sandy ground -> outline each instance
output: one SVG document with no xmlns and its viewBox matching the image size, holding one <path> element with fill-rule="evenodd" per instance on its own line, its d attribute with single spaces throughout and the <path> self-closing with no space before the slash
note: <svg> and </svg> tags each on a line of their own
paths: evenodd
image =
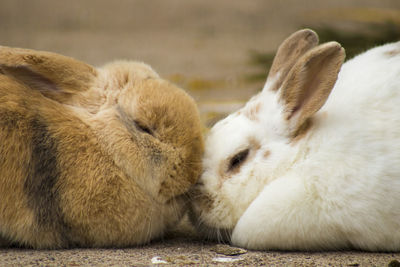
<svg viewBox="0 0 400 267">
<path fill-rule="evenodd" d="M 0 0 L 0 45 L 23 47 L 57 52 L 83 60 L 97 66 L 115 59 L 132 59 L 147 62 L 164 77 L 184 87 L 197 100 L 205 124 L 210 125 L 217 119 L 238 108 L 263 85 L 247 82 L 242 78 L 253 71 L 248 58 L 252 51 L 273 52 L 284 38 L 294 31 L 305 26 L 334 24 L 338 27 L 356 27 L 359 22 L 382 22 L 386 20 L 399 20 L 400 0 L 325 0 L 287 0 L 283 1 L 263 0 L 242 1 L 236 0 L 196 0 L 192 1 L 170 0 L 114 0 L 77 0 L 63 1 L 41 0 Z M 351 252 L 301 253 L 249 251 L 241 255 L 229 256 L 215 252 L 221 250 L 216 244 L 203 242 L 189 238 L 175 237 L 137 248 L 117 249 L 85 249 L 42 251 L 19 249 L 0 249 L 0 266 L 78 266 L 82 265 L 135 266 L 158 264 L 199 265 L 257 265 L 280 266 L 386 266 L 393 260 L 400 260 L 400 254 Z"/>
<path fill-rule="evenodd" d="M 233 266 L 343 266 L 395 266 L 396 263 L 400 264 L 396 259 L 400 260 L 400 254 L 382 253 L 344 252 L 301 253 L 297 252 L 272 252 L 242 251 L 240 255 L 230 256 L 227 255 L 232 249 L 211 243 L 206 243 L 195 240 L 175 238 L 161 242 L 156 242 L 150 245 L 136 248 L 118 249 L 81 249 L 46 251 L 41 251 L 13 249 L 0 250 L 0 266 L 79 266 L 83 265 L 92 266 L 146 266 L 157 265 L 161 266 L 176 265 L 180 266 L 195 265 L 209 266 L 210 265 Z"/>
</svg>

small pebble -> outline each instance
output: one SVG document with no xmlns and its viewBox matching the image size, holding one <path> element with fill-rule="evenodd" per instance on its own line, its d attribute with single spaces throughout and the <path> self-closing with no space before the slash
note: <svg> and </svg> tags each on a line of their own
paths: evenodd
<svg viewBox="0 0 400 267">
<path fill-rule="evenodd" d="M 160 256 L 156 256 L 151 259 L 152 264 L 168 264 L 168 262 L 164 260 L 162 260 Z"/>
<path fill-rule="evenodd" d="M 198 260 L 190 258 L 186 256 L 182 255 L 177 255 L 179 256 L 174 256 L 166 257 L 166 261 L 171 264 L 187 265 L 190 265 L 198 263 Z"/>
<path fill-rule="evenodd" d="M 221 257 L 216 257 L 211 260 L 214 262 L 218 262 L 222 263 L 235 262 L 243 259 L 239 258 L 235 258 Z"/>
<path fill-rule="evenodd" d="M 211 251 L 213 251 L 219 254 L 222 254 L 228 256 L 232 256 L 239 255 L 247 253 L 247 250 L 241 248 L 233 247 L 226 245 L 219 244 L 212 248 L 211 247 Z"/>
</svg>

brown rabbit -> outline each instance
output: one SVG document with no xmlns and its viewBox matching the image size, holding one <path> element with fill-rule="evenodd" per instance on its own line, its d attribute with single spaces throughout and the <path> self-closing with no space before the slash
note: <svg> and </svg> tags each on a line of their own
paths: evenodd
<svg viewBox="0 0 400 267">
<path fill-rule="evenodd" d="M 98 69 L 71 58 L 52 53 L 5 47 L 0 47 L 0 243 L 11 243 L 36 248 L 47 248 L 123 246 L 142 244 L 160 236 L 181 218 L 185 209 L 184 195 L 200 174 L 203 145 L 199 115 L 194 101 L 182 90 L 163 80 L 147 64 L 119 61 Z"/>
</svg>

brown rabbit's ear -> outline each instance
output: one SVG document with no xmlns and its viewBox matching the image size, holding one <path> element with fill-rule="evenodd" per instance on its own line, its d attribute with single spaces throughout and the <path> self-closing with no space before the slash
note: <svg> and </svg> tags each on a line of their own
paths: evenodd
<svg viewBox="0 0 400 267">
<path fill-rule="evenodd" d="M 0 46 L 0 71 L 4 74 L 12 77 L 34 89 L 41 91 L 45 96 L 59 100 L 66 96 L 88 89 L 91 82 L 96 75 L 96 70 L 89 65 L 74 59 L 54 53 L 48 52 L 37 51 L 26 49 L 3 47 Z"/>
<path fill-rule="evenodd" d="M 303 124 L 308 119 L 323 106 L 335 84 L 340 69 L 345 57 L 345 51 L 338 42 L 330 42 L 319 46 L 309 51 L 298 60 L 291 70 L 282 84 L 280 95 L 280 100 L 284 105 L 284 117 L 289 123 L 289 134 L 294 136 Z"/>
<path fill-rule="evenodd" d="M 273 81 L 273 84 L 267 89 L 270 90 L 276 91 L 281 87 L 282 83 L 293 66 L 302 55 L 312 48 L 314 48 L 319 42 L 317 34 L 313 31 L 309 29 L 304 29 L 296 32 L 289 36 L 280 46 L 275 56 L 271 67 L 268 76 L 267 81 Z"/>
</svg>

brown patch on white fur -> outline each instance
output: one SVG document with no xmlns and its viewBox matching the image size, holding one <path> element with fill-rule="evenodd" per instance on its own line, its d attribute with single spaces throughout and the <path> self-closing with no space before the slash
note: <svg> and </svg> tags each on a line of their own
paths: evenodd
<svg viewBox="0 0 400 267">
<path fill-rule="evenodd" d="M 261 102 L 257 102 L 244 110 L 243 113 L 249 120 L 257 121 L 258 119 L 259 113 L 262 107 L 262 103 Z"/>
<path fill-rule="evenodd" d="M 271 152 L 270 150 L 265 150 L 263 154 L 264 159 L 265 158 L 268 158 L 270 156 Z"/>
<path fill-rule="evenodd" d="M 393 50 L 387 51 L 384 53 L 384 54 L 389 57 L 393 57 L 399 55 L 400 55 L 400 47 Z"/>
<path fill-rule="evenodd" d="M 259 142 L 253 137 L 250 137 L 249 139 L 249 143 L 252 150 L 256 151 L 261 148 L 261 146 Z"/>
<path fill-rule="evenodd" d="M 299 127 L 297 131 L 293 136 L 291 140 L 292 145 L 293 144 L 304 138 L 306 135 L 307 137 L 307 133 L 309 133 L 313 125 L 313 122 L 311 118 L 309 118 Z"/>
</svg>

